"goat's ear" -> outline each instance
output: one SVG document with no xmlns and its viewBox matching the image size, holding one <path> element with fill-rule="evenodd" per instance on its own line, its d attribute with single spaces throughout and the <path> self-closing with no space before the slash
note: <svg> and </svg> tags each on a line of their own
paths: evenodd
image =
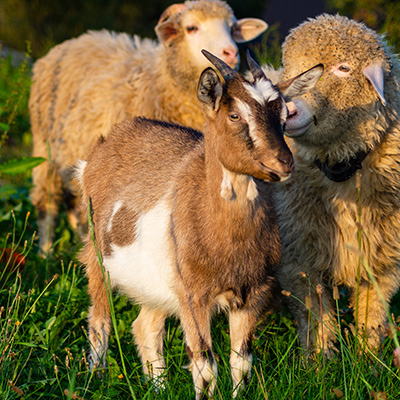
<svg viewBox="0 0 400 400">
<path fill-rule="evenodd" d="M 323 64 L 319 64 L 302 73 L 295 77 L 285 81 L 278 84 L 278 87 L 281 93 L 285 100 L 289 100 L 295 97 L 300 96 L 312 89 L 321 77 L 323 73 L 324 69 Z"/>
<path fill-rule="evenodd" d="M 155 28 L 155 31 L 160 42 L 168 44 L 169 43 L 178 35 L 179 31 L 179 26 L 175 21 L 171 21 L 167 20 L 167 21 L 159 23 Z"/>
<path fill-rule="evenodd" d="M 383 105 L 386 105 L 386 101 L 384 95 L 384 79 L 382 67 L 380 63 L 374 62 L 370 64 L 365 68 L 364 67 L 363 73 L 368 80 L 369 80 L 377 94 Z"/>
<path fill-rule="evenodd" d="M 198 86 L 197 90 L 197 94 L 198 98 L 202 104 L 206 106 L 210 111 L 214 111 L 218 110 L 223 91 L 222 84 L 220 79 L 217 73 L 211 68 L 206 68 L 202 73 L 200 77 Z"/>
<path fill-rule="evenodd" d="M 233 26 L 232 29 L 232 36 L 235 42 L 240 43 L 244 43 L 252 40 L 264 32 L 268 28 L 268 24 L 264 21 L 260 19 L 252 18 L 246 18 L 238 20 Z"/>
</svg>

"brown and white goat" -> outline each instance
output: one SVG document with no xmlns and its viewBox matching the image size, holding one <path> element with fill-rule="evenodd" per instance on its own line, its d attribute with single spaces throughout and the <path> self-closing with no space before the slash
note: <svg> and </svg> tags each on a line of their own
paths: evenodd
<svg viewBox="0 0 400 400">
<path fill-rule="evenodd" d="M 204 394 L 212 395 L 216 384 L 217 368 L 212 351 L 210 324 L 212 312 L 218 306 L 228 309 L 232 349 L 230 361 L 235 395 L 251 371 L 251 343 L 256 322 L 268 303 L 273 280 L 272 274 L 280 259 L 280 241 L 273 201 L 271 183 L 287 179 L 293 170 L 292 155 L 283 138 L 282 128 L 287 112 L 281 94 L 264 75 L 255 62 L 249 58 L 254 82 L 249 82 L 225 63 L 209 53 L 203 52 L 224 77 L 224 85 L 213 68 L 206 68 L 201 75 L 197 91 L 206 119 L 203 134 L 191 129 L 159 121 L 138 118 L 116 125 L 105 139 L 99 141 L 80 170 L 85 202 L 91 198 L 96 239 L 111 285 L 141 305 L 141 311 L 132 328 L 145 373 L 159 380 L 165 369 L 163 357 L 163 338 L 165 318 L 169 315 L 179 316 L 185 337 L 197 398 Z M 110 312 L 102 273 L 93 244 L 88 240 L 80 259 L 86 265 L 92 304 L 89 315 L 89 336 L 92 347 L 91 357 L 94 364 L 104 363 L 110 328 Z M 322 67 L 318 66 L 283 85 L 286 93 L 301 94 L 313 86 L 322 73 Z"/>
</svg>

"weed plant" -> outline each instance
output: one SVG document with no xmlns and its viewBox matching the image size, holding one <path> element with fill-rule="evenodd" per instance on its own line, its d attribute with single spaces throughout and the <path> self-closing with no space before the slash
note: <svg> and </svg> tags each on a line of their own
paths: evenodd
<svg viewBox="0 0 400 400">
<path fill-rule="evenodd" d="M 77 260 L 81 240 L 65 225 L 65 215 L 61 215 L 56 234 L 58 238 L 50 255 L 44 259 L 38 250 L 34 209 L 27 198 L 30 185 L 29 171 L 16 176 L 0 174 L 0 399 L 108 399 L 112 400 L 139 399 L 194 399 L 193 385 L 180 324 L 173 317 L 167 320 L 164 340 L 167 382 L 165 390 L 156 391 L 152 381 L 145 380 L 129 327 L 140 310 L 123 296 L 112 295 L 113 326 L 107 358 L 107 370 L 102 376 L 89 370 L 87 353 L 89 349 L 86 324 L 88 306 L 87 283 L 83 269 Z M 318 354 L 307 358 L 299 347 L 296 325 L 287 310 L 269 313 L 259 324 L 254 342 L 254 366 L 250 384 L 237 398 L 254 400 L 317 399 L 400 399 L 400 387 L 398 329 L 400 311 L 399 294 L 394 298 L 389 315 L 391 326 L 380 353 L 360 352 L 361 342 L 353 334 L 353 318 L 350 311 L 344 307 L 346 292 L 340 288 L 335 294 L 338 317 L 337 343 L 335 355 L 330 360 Z M 14 68 L 3 59 L 0 63 L 0 88 L 10 91 L 10 96 L 0 94 L 0 110 L 16 110 L 11 122 L 1 122 L 8 125 L 6 135 L 3 124 L 3 144 L 7 142 L 7 150 L 14 146 L 8 135 L 12 135 L 18 143 L 18 157 L 29 156 L 31 141 L 23 139 L 27 128 L 26 96 L 29 91 L 29 64 Z M 222 314 L 214 318 L 212 328 L 213 345 L 219 370 L 215 399 L 230 399 L 232 392 L 229 363 L 230 346 L 227 317 Z M 369 267 L 360 253 L 360 268 Z M 5 159 L 3 145 L 0 163 Z"/>
</svg>

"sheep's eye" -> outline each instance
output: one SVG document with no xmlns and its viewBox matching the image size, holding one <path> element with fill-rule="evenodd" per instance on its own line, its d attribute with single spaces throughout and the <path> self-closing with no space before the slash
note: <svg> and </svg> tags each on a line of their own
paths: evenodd
<svg viewBox="0 0 400 400">
<path fill-rule="evenodd" d="M 229 115 L 230 120 L 235 122 L 240 120 L 242 118 L 237 114 L 233 114 L 235 113 Z"/>
<path fill-rule="evenodd" d="M 282 126 L 282 131 L 285 131 L 286 125 L 286 123 L 283 123 Z"/>
<path fill-rule="evenodd" d="M 344 72 L 350 72 L 350 67 L 346 65 L 340 65 L 338 68 L 339 71 Z"/>
<path fill-rule="evenodd" d="M 200 29 L 197 26 L 193 25 L 194 26 L 190 26 L 186 27 L 186 31 L 189 33 L 194 33 L 198 31 Z"/>
</svg>

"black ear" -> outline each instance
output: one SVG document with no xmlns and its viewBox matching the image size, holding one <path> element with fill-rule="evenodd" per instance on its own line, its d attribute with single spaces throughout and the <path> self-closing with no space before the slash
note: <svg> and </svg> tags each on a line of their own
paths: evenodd
<svg viewBox="0 0 400 400">
<path fill-rule="evenodd" d="M 211 110 L 214 111 L 219 108 L 219 104 L 222 96 L 223 91 L 222 84 L 218 75 L 212 68 L 206 68 L 202 73 L 200 77 L 197 92 L 198 99 Z"/>
</svg>

